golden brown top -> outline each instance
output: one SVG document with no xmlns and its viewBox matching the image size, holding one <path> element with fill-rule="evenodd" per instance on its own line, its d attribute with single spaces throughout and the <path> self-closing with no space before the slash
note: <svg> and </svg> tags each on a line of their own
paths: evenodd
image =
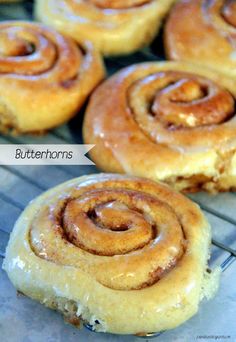
<svg viewBox="0 0 236 342">
<path fill-rule="evenodd" d="M 114 1 L 110 0 L 35 0 L 35 14 L 38 19 L 48 25 L 56 28 L 60 31 L 70 36 L 78 42 L 82 42 L 87 39 L 92 42 L 103 55 L 118 55 L 131 53 L 149 44 L 154 38 L 160 26 L 162 20 L 175 0 L 118 0 Z"/>
<path fill-rule="evenodd" d="M 230 75 L 235 75 L 236 61 L 236 4 L 234 0 L 181 0 L 176 4 L 171 12 L 165 28 L 165 42 L 167 55 L 172 59 L 179 60 L 186 60 L 204 64 L 212 68 L 216 68 L 225 72 Z"/>
<path fill-rule="evenodd" d="M 166 147 L 170 148 L 169 153 L 173 154 L 174 150 L 178 153 L 179 148 L 184 151 L 194 148 L 198 149 L 210 147 L 218 148 L 235 138 L 236 127 L 235 104 L 235 96 L 217 82 L 193 72 L 184 72 L 189 66 L 167 63 L 145 63 L 132 66 L 121 71 L 102 84 L 93 95 L 87 110 L 85 125 L 91 128 L 88 137 L 93 135 L 100 139 L 118 155 L 130 144 L 135 144 L 143 149 L 150 147 L 154 151 L 159 144 L 159 149 Z"/>
<path fill-rule="evenodd" d="M 163 180 L 172 184 L 184 177 L 187 178 L 199 175 L 200 177 L 193 180 L 193 184 L 203 184 L 227 172 L 233 173 L 231 166 L 235 159 L 234 154 L 236 150 L 236 122 L 235 101 L 236 97 L 235 82 L 215 72 L 184 62 L 165 62 L 161 63 L 146 63 L 134 65 L 122 70 L 103 83 L 93 94 L 86 111 L 83 130 L 85 143 L 96 144 L 90 155 L 98 167 L 107 172 L 123 172 L 156 180 Z M 187 189 L 191 191 L 198 189 L 198 185 L 190 185 L 181 181 L 179 189 Z"/>
<path fill-rule="evenodd" d="M 29 80 L 34 84 L 37 78 L 47 82 L 60 84 L 65 87 L 75 85 L 78 81 L 81 75 L 92 61 L 91 55 L 92 51 L 88 46 L 79 46 L 69 38 L 62 35 L 52 29 L 42 25 L 34 23 L 9 21 L 0 23 L 0 77 L 7 79 Z"/>
<path fill-rule="evenodd" d="M 77 43 L 71 39 L 48 27 L 37 23 L 20 21 L 0 22 L 0 90 L 1 94 L 0 107 L 0 130 L 6 132 L 12 132 L 20 133 L 42 131 L 52 128 L 65 122 L 77 113 L 91 92 L 104 76 L 103 62 L 100 55 L 90 42 L 85 41 L 81 44 Z"/>
</svg>

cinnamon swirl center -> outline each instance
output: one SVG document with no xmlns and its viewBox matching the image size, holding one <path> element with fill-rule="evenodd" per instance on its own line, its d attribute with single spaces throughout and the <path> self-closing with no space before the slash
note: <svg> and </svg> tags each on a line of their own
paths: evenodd
<svg viewBox="0 0 236 342">
<path fill-rule="evenodd" d="M 234 109 L 235 104 L 233 96 L 226 90 L 218 86 L 213 82 L 202 77 L 186 73 L 169 71 L 167 72 L 161 72 L 154 74 L 148 76 L 135 82 L 129 89 L 129 103 L 136 120 L 142 128 L 148 131 L 157 125 L 161 124 L 172 129 L 175 128 L 192 128 L 209 125 L 214 125 L 222 123 L 231 118 L 234 113 Z"/>
<path fill-rule="evenodd" d="M 37 215 L 32 225 L 30 236 L 32 250 L 40 257 L 64 265 L 76 267 L 94 276 L 103 285 L 114 289 L 127 290 L 137 289 L 152 285 L 168 273 L 184 255 L 186 243 L 183 228 L 175 212 L 170 206 L 157 198 L 149 189 L 149 183 L 144 182 L 142 191 L 135 189 L 141 183 L 130 182 L 130 186 L 121 183 L 105 183 L 83 188 L 78 193 L 63 199 L 59 199 L 52 205 L 44 207 Z"/>
</svg>

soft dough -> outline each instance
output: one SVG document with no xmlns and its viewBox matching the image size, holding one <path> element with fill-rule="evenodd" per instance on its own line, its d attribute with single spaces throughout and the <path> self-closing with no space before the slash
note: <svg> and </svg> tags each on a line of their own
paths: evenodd
<svg viewBox="0 0 236 342">
<path fill-rule="evenodd" d="M 97 145 L 91 151 L 91 156 L 99 168 L 108 172 L 123 172 L 134 175 L 164 181 L 179 190 L 190 191 L 197 191 L 202 189 L 215 192 L 228 190 L 236 187 L 236 122 L 235 103 L 236 89 L 234 80 L 226 77 L 219 73 L 189 64 L 178 62 L 164 62 L 162 63 L 146 63 L 134 65 L 122 70 L 114 75 L 97 88 L 91 98 L 86 111 L 83 131 L 85 143 Z"/>
<path fill-rule="evenodd" d="M 18 220 L 11 235 L 4 262 L 4 267 L 13 283 L 18 290 L 47 306 L 61 311 L 69 322 L 78 325 L 80 319 L 89 324 L 97 331 L 125 334 L 142 334 L 174 328 L 188 319 L 197 312 L 199 304 L 205 293 L 212 295 L 217 290 L 218 280 L 209 286 L 206 270 L 211 236 L 210 227 L 197 205 L 165 185 L 148 180 L 121 175 L 101 174 L 87 176 L 69 181 L 43 194 L 28 206 Z"/>
<path fill-rule="evenodd" d="M 105 75 L 102 60 L 89 41 L 80 46 L 69 38 L 62 35 L 52 29 L 36 23 L 8 21 L 10 22 L 0 22 L 0 130 L 4 132 L 24 133 L 47 130 L 65 122 L 77 113 L 90 93 Z"/>
<path fill-rule="evenodd" d="M 47 24 L 55 27 L 60 31 L 71 36 L 80 43 L 86 40 L 90 40 L 103 54 L 107 55 L 124 54 L 129 53 L 149 44 L 156 34 L 164 17 L 175 0 L 119 0 L 117 1 L 103 0 L 36 0 L 35 16 L 41 21 Z"/>
</svg>

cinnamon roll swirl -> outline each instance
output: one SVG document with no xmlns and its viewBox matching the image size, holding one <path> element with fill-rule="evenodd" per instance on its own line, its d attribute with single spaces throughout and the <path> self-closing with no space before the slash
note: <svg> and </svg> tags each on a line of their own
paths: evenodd
<svg viewBox="0 0 236 342">
<path fill-rule="evenodd" d="M 18 290 L 48 306 L 63 312 L 67 320 L 77 325 L 80 319 L 93 326 L 93 330 L 123 334 L 131 334 L 146 333 L 176 327 L 195 314 L 203 294 L 210 240 L 210 227 L 196 205 L 186 198 L 164 185 L 148 180 L 118 175 L 102 174 L 78 178 L 63 184 L 45 193 L 30 204 L 23 213 L 15 225 L 6 253 L 4 267 L 13 283 Z M 215 292 L 217 284 L 210 292 Z"/>
<path fill-rule="evenodd" d="M 236 124 L 235 101 L 236 92 L 234 82 L 214 72 L 184 63 L 165 62 L 161 63 L 146 63 L 129 67 L 119 72 L 102 84 L 92 96 L 86 112 L 83 131 L 85 143 L 97 145 L 91 152 L 91 156 L 99 168 L 111 172 L 125 173 L 149 178 L 155 180 L 161 180 L 182 191 L 197 191 L 201 189 L 214 192 L 232 189 L 236 187 Z"/>
<path fill-rule="evenodd" d="M 172 59 L 177 60 L 185 60 L 204 65 L 221 71 L 235 79 L 236 75 L 236 0 L 180 0 L 175 6 L 171 12 L 165 28 L 165 41 L 167 56 Z"/>
<path fill-rule="evenodd" d="M 104 55 L 124 54 L 132 52 L 144 46 L 149 44 L 156 34 L 160 26 L 162 20 L 172 4 L 176 0 L 120 0 L 116 1 L 106 0 L 36 0 L 35 15 L 41 21 L 56 28 L 60 31 L 69 35 L 80 43 L 86 40 L 90 40 Z"/>
<path fill-rule="evenodd" d="M 80 108 L 89 94 L 103 77 L 104 73 L 101 57 L 88 42 L 80 46 L 70 39 L 47 27 L 34 23 L 10 21 L 12 22 L 1 22 L 0 27 L 0 90 L 1 94 L 0 103 L 0 130 L 4 132 L 12 131 L 18 133 L 41 131 L 49 129 L 70 119 Z"/>
</svg>

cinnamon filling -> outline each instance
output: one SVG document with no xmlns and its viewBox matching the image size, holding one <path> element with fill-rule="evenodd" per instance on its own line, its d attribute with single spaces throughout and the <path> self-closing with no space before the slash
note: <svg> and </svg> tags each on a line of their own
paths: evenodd
<svg viewBox="0 0 236 342">
<path fill-rule="evenodd" d="M 31 245 L 35 253 L 40 257 L 60 264 L 74 266 L 94 275 L 97 280 L 103 285 L 114 289 L 125 290 L 141 289 L 153 285 L 170 271 L 175 266 L 185 253 L 186 245 L 185 236 L 181 225 L 173 210 L 148 192 L 141 192 L 131 188 L 127 189 L 119 188 L 112 189 L 104 184 L 104 188 L 95 189 L 91 187 L 84 189 L 80 194 L 60 200 L 52 206 L 44 208 L 37 216 L 30 232 Z"/>
<path fill-rule="evenodd" d="M 129 103 L 136 120 L 139 124 L 146 132 L 151 129 L 152 132 L 157 131 L 156 135 L 158 135 L 158 127 L 159 123 L 166 127 L 181 129 L 182 128 L 192 128 L 220 124 L 225 122 L 231 118 L 235 111 L 235 102 L 233 96 L 226 90 L 220 87 L 212 81 L 199 76 L 188 73 L 172 71 L 166 71 L 153 74 L 139 80 L 132 85 L 129 90 Z M 150 121 L 150 116 L 154 119 Z"/>
<path fill-rule="evenodd" d="M 84 57 L 84 51 L 72 41 L 51 30 L 36 24 L 17 22 L 1 23 L 0 42 L 0 73 L 4 74 L 8 73 L 12 74 L 21 75 L 27 77 L 42 76 L 47 73 L 47 78 L 53 83 L 65 83 L 69 80 L 78 79 L 78 73 Z"/>
<path fill-rule="evenodd" d="M 184 189 L 183 192 L 189 193 L 193 193 L 198 192 L 202 190 L 206 190 L 211 193 L 217 193 L 222 191 L 229 190 L 235 191 L 235 187 L 228 189 L 228 185 L 226 182 L 225 187 L 222 178 L 227 172 L 235 152 L 234 150 L 228 152 L 223 154 L 219 154 L 219 159 L 216 166 L 216 170 L 218 171 L 219 175 L 218 177 L 212 177 L 202 174 L 198 174 L 190 176 L 168 177 L 170 178 L 165 179 L 165 182 L 175 189 L 180 190 Z"/>
</svg>

